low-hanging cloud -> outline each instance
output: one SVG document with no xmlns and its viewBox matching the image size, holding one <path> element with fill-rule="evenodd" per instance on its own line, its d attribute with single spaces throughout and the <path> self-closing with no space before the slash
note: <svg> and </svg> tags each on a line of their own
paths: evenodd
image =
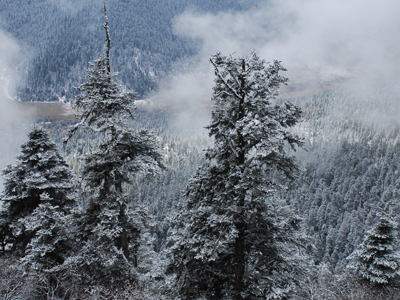
<svg viewBox="0 0 400 300">
<path fill-rule="evenodd" d="M 208 62 L 211 55 L 221 51 L 224 55 L 247 56 L 254 49 L 260 57 L 270 61 L 274 59 L 280 60 L 288 70 L 285 74 L 290 80 L 289 86 L 304 86 L 315 87 L 326 83 L 330 84 L 357 79 L 359 84 L 381 83 L 394 86 L 400 75 L 400 19 L 398 15 L 400 4 L 397 0 L 368 1 L 354 0 L 289 0 L 275 1 L 261 1 L 247 11 L 237 12 L 224 12 L 216 14 L 187 11 L 175 19 L 175 31 L 179 35 L 199 40 L 201 45 L 196 59 L 199 63 L 190 71 L 167 80 L 162 87 L 158 97 L 169 96 L 174 104 L 189 106 L 210 99 L 213 83 L 213 70 Z M 185 78 L 179 81 L 178 77 Z"/>
<path fill-rule="evenodd" d="M 19 153 L 19 147 L 26 139 L 26 134 L 28 127 L 25 114 L 20 111 L 17 103 L 13 101 L 18 83 L 17 67 L 19 62 L 20 47 L 13 38 L 1 31 L 0 32 L 0 60 L 0 139 L 0 172 L 7 165 L 15 162 L 15 158 Z M 2 179 L 0 176 L 0 190 L 3 190 Z"/>
</svg>

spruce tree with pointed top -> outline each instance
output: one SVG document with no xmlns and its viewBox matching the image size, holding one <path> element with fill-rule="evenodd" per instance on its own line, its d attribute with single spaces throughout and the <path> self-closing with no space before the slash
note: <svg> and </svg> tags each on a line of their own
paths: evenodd
<svg viewBox="0 0 400 300">
<path fill-rule="evenodd" d="M 51 141 L 47 132 L 42 128 L 35 125 L 28 135 L 29 140 L 21 146 L 21 155 L 18 156 L 16 164 L 7 166 L 3 172 L 4 182 L 4 191 L 1 199 L 3 203 L 1 224 L 9 234 L 9 238 L 12 244 L 11 252 L 15 255 L 22 256 L 25 254 L 25 250 L 30 241 L 37 233 L 38 228 L 27 228 L 25 220 L 30 217 L 38 207 L 42 204 L 41 195 L 45 194 L 50 197 L 49 203 L 62 209 L 73 204 L 74 200 L 70 198 L 70 194 L 73 190 L 74 183 L 72 174 L 64 159 L 60 156 L 57 146 Z"/>
<path fill-rule="evenodd" d="M 73 176 L 65 161 L 59 154 L 57 146 L 51 141 L 47 132 L 42 128 L 35 125 L 29 134 L 29 141 L 21 146 L 22 154 L 17 157 L 17 164 L 6 168 L 4 172 L 5 188 L 2 198 L 6 203 L 1 218 L 9 240 L 12 245 L 11 252 L 14 256 L 18 256 L 25 272 L 37 280 L 46 282 L 51 289 L 58 287 L 58 282 L 53 280 L 57 275 L 57 268 L 63 264 L 72 252 L 74 242 L 70 232 L 71 211 L 75 203 L 75 185 Z"/>
<path fill-rule="evenodd" d="M 77 89 L 80 93 L 72 103 L 73 107 L 82 112 L 78 122 L 71 130 L 68 138 L 72 138 L 76 131 L 81 129 L 97 133 L 100 138 L 98 149 L 85 156 L 81 176 L 84 196 L 86 204 L 78 221 L 78 238 L 81 242 L 80 248 L 74 256 L 70 258 L 71 266 L 77 268 L 82 280 L 87 283 L 114 283 L 132 279 L 136 269 L 140 263 L 138 256 L 141 238 L 149 221 L 146 210 L 138 205 L 132 204 L 125 191 L 125 187 L 130 181 L 132 176 L 138 173 L 155 174 L 163 167 L 157 140 L 153 134 L 145 130 L 133 130 L 128 123 L 128 119 L 134 119 L 133 112 L 137 95 L 134 91 L 125 91 L 120 84 L 114 81 L 115 73 L 111 72 L 110 59 L 110 48 L 111 44 L 106 7 L 104 4 L 105 20 L 104 28 L 106 35 L 106 53 L 92 63 L 83 82 Z"/>
<path fill-rule="evenodd" d="M 295 149 L 303 143 L 298 136 L 290 132 L 289 128 L 297 124 L 301 112 L 299 108 L 289 103 L 280 106 L 275 104 L 280 85 L 288 81 L 279 74 L 285 70 L 278 61 L 268 64 L 254 53 L 248 57 L 239 59 L 223 56 L 219 53 L 210 58 L 216 75 L 213 97 L 212 121 L 208 127 L 210 136 L 214 137 L 214 146 L 206 150 L 206 163 L 199 168 L 184 191 L 185 199 L 172 221 L 173 228 L 170 233 L 169 241 L 171 246 L 167 253 L 170 259 L 167 272 L 174 275 L 173 288 L 184 299 L 285 299 L 293 290 L 301 259 L 299 245 L 304 241 L 300 228 L 300 218 L 274 194 L 281 186 L 281 178 L 294 178 L 298 167 L 293 156 L 288 154 L 288 148 Z"/>
<path fill-rule="evenodd" d="M 361 278 L 373 284 L 380 286 L 387 285 L 393 282 L 394 279 L 400 275 L 400 254 L 397 249 L 398 245 L 398 240 L 396 236 L 396 232 L 397 224 L 390 215 L 388 212 L 383 211 L 379 213 L 379 220 L 373 227 L 373 228 L 366 232 L 364 239 L 360 246 L 348 257 L 349 263 L 347 267 L 352 270 Z"/>
</svg>

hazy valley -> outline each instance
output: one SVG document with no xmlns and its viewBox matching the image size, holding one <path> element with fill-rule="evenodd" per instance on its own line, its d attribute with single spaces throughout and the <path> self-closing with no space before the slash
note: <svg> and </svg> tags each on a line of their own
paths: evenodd
<svg viewBox="0 0 400 300">
<path fill-rule="evenodd" d="M 124 283 L 100 285 L 101 280 L 67 276 L 64 270 L 52 269 L 58 277 L 49 279 L 41 266 L 28 277 L 22 263 L 26 256 L 12 252 L 12 234 L 2 227 L 3 262 L 7 267 L 0 274 L 0 297 L 7 299 L 75 299 L 72 290 L 90 299 L 225 299 L 397 299 L 400 287 L 400 265 L 398 235 L 400 185 L 399 56 L 398 18 L 394 12 L 400 8 L 395 1 L 387 1 L 378 8 L 369 1 L 360 12 L 361 0 L 351 4 L 332 0 L 323 5 L 307 0 L 302 6 L 292 0 L 283 5 L 273 1 L 242 1 L 175 0 L 171 1 L 108 1 L 107 5 L 111 40 L 110 66 L 119 75 L 110 78 L 122 86 L 121 95 L 132 89 L 138 93 L 134 120 L 126 123 L 126 132 L 135 132 L 150 144 L 153 135 L 161 156 L 154 155 L 156 163 L 140 158 L 146 167 L 132 166 L 121 184 L 109 189 L 110 195 L 124 194 L 120 210 L 130 207 L 136 230 L 143 233 L 129 249 L 139 261 L 131 262 L 135 275 Z M 105 51 L 103 3 L 96 0 L 83 2 L 73 0 L 3 1 L 0 16 L 0 36 L 5 42 L 0 48 L 0 68 L 2 89 L 0 102 L 3 106 L 0 136 L 3 142 L 0 148 L 2 168 L 15 163 L 33 123 L 46 130 L 71 171 L 75 187 L 85 182 L 72 193 L 78 208 L 63 221 L 74 225 L 65 239 L 92 241 L 77 230 L 83 222 L 97 234 L 96 227 L 85 219 L 99 192 L 84 180 L 96 180 L 87 175 L 90 155 L 109 146 L 107 138 L 113 134 L 102 128 L 87 132 L 81 129 L 65 144 L 70 128 L 82 122 L 78 117 L 86 109 L 73 110 L 70 105 L 79 94 L 75 89 L 87 75 L 84 70 Z M 214 230 L 215 226 L 224 232 L 232 214 L 238 206 L 216 208 L 198 181 L 217 190 L 211 175 L 222 176 L 213 167 L 225 142 L 233 158 L 239 156 L 226 137 L 205 130 L 224 109 L 218 110 L 217 67 L 209 60 L 217 51 L 230 58 L 250 59 L 253 50 L 267 62 L 277 58 L 287 70 L 279 73 L 289 78 L 288 85 L 281 84 L 279 97 L 271 97 L 271 111 L 275 105 L 287 108 L 275 114 L 276 119 L 291 111 L 288 101 L 302 111 L 298 121 L 288 121 L 271 141 L 289 141 L 298 136 L 304 145 L 295 151 L 287 144 L 279 148 L 286 154 L 294 157 L 299 166 L 289 172 L 292 176 L 279 173 L 284 167 L 271 171 L 264 165 L 253 180 L 269 175 L 275 193 L 265 198 L 265 218 L 270 218 L 280 244 L 270 252 L 291 249 L 274 272 L 264 268 L 256 250 L 249 250 L 243 293 L 232 294 L 237 282 L 221 275 L 228 267 L 218 255 L 232 255 L 230 230 L 225 236 Z M 379 236 L 375 230 L 386 223 L 390 258 L 387 263 L 394 271 L 366 277 L 352 263 L 356 254 L 367 247 L 368 238 Z M 98 237 L 99 249 L 87 247 L 87 257 L 100 257 L 108 244 Z M 222 214 L 216 225 L 201 221 L 208 211 Z M 262 220 L 262 204 L 245 211 Z M 195 191 L 212 204 L 197 205 L 193 195 Z M 257 128 L 256 112 L 249 114 L 249 129 Z M 210 226 L 190 234 L 184 231 L 204 223 Z M 185 266 L 178 261 L 179 253 L 186 253 L 183 261 L 197 251 Z M 82 250 L 69 246 L 76 259 L 83 257 Z M 250 165 L 257 152 L 256 147 L 247 154 Z M 68 259 L 72 272 L 84 272 Z M 164 167 L 155 172 L 157 159 L 162 159 Z M 264 231 L 257 229 L 253 237 L 263 237 Z M 136 171 L 145 167 L 156 175 Z M 297 237 L 303 247 L 291 246 Z M 187 219 L 193 220 L 189 227 L 181 224 Z M 108 214 L 100 209 L 95 213 L 101 217 Z M 1 198 L 11 197 L 6 189 Z M 224 267 L 211 271 L 213 264 Z M 186 245 L 193 245 L 192 250 L 185 250 Z M 125 249 L 116 242 L 114 248 Z"/>
</svg>

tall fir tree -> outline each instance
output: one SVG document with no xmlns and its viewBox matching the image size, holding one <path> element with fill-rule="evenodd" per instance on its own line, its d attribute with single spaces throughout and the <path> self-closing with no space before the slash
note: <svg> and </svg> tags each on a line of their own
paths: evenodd
<svg viewBox="0 0 400 300">
<path fill-rule="evenodd" d="M 171 245 L 168 255 L 171 258 L 166 272 L 176 275 L 173 285 L 183 299 L 197 299 L 203 297 L 210 299 L 283 299 L 291 292 L 301 256 L 297 246 L 302 240 L 299 217 L 288 207 L 276 198 L 275 191 L 279 189 L 283 178 L 293 178 L 298 168 L 294 158 L 287 153 L 289 146 L 293 149 L 302 145 L 301 139 L 287 129 L 298 122 L 301 112 L 299 108 L 289 103 L 279 106 L 275 104 L 279 91 L 279 86 L 288 81 L 278 73 L 285 70 L 278 61 L 268 64 L 254 53 L 247 58 L 239 59 L 223 56 L 218 53 L 210 60 L 214 68 L 216 76 L 213 97 L 212 123 L 208 126 L 210 136 L 214 137 L 214 146 L 206 151 L 206 163 L 200 167 L 196 174 L 190 181 L 184 193 L 186 198 L 172 221 L 174 226 L 169 238 Z"/>
<path fill-rule="evenodd" d="M 77 225 L 79 229 L 78 237 L 82 244 L 75 256 L 71 257 L 69 262 L 79 269 L 77 273 L 82 275 L 82 279 L 89 283 L 119 282 L 132 278 L 138 263 L 138 256 L 141 238 L 147 225 L 148 219 L 145 209 L 131 203 L 124 191 L 124 187 L 136 173 L 156 173 L 162 166 L 162 159 L 155 136 L 145 130 L 134 130 L 129 127 L 128 120 L 134 119 L 133 112 L 135 105 L 136 93 L 132 91 L 124 91 L 121 85 L 112 80 L 117 74 L 111 72 L 110 61 L 110 48 L 111 44 L 106 7 L 105 11 L 106 53 L 92 63 L 83 82 L 77 89 L 80 93 L 73 101 L 73 107 L 81 111 L 80 120 L 70 133 L 70 139 L 78 129 L 85 129 L 99 134 L 100 140 L 98 149 L 86 155 L 81 176 L 83 184 L 83 194 L 86 199 L 86 206 L 83 210 Z"/>
<path fill-rule="evenodd" d="M 74 183 L 72 174 L 63 158 L 59 154 L 57 146 L 51 141 L 47 132 L 38 126 L 34 126 L 28 135 L 29 141 L 21 146 L 21 155 L 17 157 L 17 161 L 16 165 L 10 165 L 3 171 L 4 183 L 4 191 L 1 200 L 3 201 L 2 226 L 11 235 L 12 249 L 13 253 L 20 256 L 24 255 L 26 247 L 37 232 L 38 227 L 32 228 L 26 226 L 26 219 L 31 217 L 34 211 L 43 203 L 41 199 L 42 195 L 46 194 L 50 198 L 47 202 L 51 205 L 61 208 L 72 205 L 74 201 L 70 198 L 70 194 L 73 190 Z"/>
<path fill-rule="evenodd" d="M 396 234 L 397 223 L 393 221 L 393 220 L 389 213 L 382 211 L 379 215 L 379 219 L 373 228 L 366 232 L 364 239 L 360 246 L 348 257 L 349 263 L 347 267 L 355 272 L 360 277 L 368 281 L 373 284 L 381 285 L 387 285 L 393 282 L 394 278 L 398 277 L 400 272 L 400 254 L 396 248 L 398 247 L 398 241 Z"/>
</svg>

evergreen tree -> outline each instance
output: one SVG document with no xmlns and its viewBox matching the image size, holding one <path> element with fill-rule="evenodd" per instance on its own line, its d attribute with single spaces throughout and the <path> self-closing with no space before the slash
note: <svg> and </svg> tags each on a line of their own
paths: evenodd
<svg viewBox="0 0 400 300">
<path fill-rule="evenodd" d="M 76 256 L 70 258 L 69 262 L 75 265 L 80 273 L 87 282 L 109 282 L 122 281 L 131 277 L 134 268 L 138 266 L 138 251 L 140 247 L 140 240 L 148 221 L 146 211 L 139 206 L 131 205 L 124 188 L 134 174 L 139 172 L 148 173 L 156 173 L 162 165 L 156 138 L 150 133 L 144 130 L 134 130 L 128 126 L 127 120 L 134 118 L 132 111 L 135 107 L 136 92 L 130 91 L 124 91 L 121 85 L 112 80 L 117 74 L 111 72 L 109 52 L 111 42 L 108 27 L 108 20 L 105 8 L 106 54 L 93 62 L 87 72 L 87 76 L 77 89 L 80 93 L 73 102 L 73 107 L 81 111 L 80 122 L 70 131 L 70 138 L 79 129 L 85 129 L 97 133 L 101 140 L 98 149 L 85 156 L 82 174 L 84 194 L 86 202 L 78 222 L 78 238 L 83 242 Z"/>
<path fill-rule="evenodd" d="M 169 273 L 175 274 L 174 288 L 184 299 L 195 299 L 203 297 L 210 299 L 284 299 L 292 289 L 300 253 L 296 243 L 301 244 L 300 220 L 292 211 L 276 198 L 275 191 L 280 188 L 283 177 L 293 178 L 298 167 L 293 157 L 287 154 L 287 144 L 293 149 L 302 145 L 300 138 L 290 132 L 287 128 L 296 125 L 300 116 L 300 109 L 287 102 L 282 108 L 274 103 L 279 91 L 279 86 L 288 81 L 278 73 L 285 70 L 278 61 L 268 65 L 255 54 L 243 59 L 227 58 L 218 53 L 210 60 L 215 70 L 216 77 L 213 98 L 212 122 L 208 127 L 210 136 L 214 136 L 214 146 L 206 151 L 207 161 L 190 181 L 185 191 L 186 198 L 172 221 L 174 226 L 169 239 L 172 245 L 169 251 L 170 261 L 168 268 Z"/>
<path fill-rule="evenodd" d="M 62 265 L 71 253 L 70 253 L 73 248 L 73 238 L 70 233 L 72 221 L 72 216 L 70 212 L 70 207 L 61 207 L 54 204 L 54 200 L 47 193 L 43 193 L 40 197 L 41 202 L 35 210 L 28 216 L 20 220 L 28 232 L 35 232 L 35 234 L 26 248 L 25 254 L 21 261 L 29 269 L 37 273 L 43 273 L 50 274 L 57 269 L 58 266 Z"/>
<path fill-rule="evenodd" d="M 371 283 L 382 285 L 388 285 L 395 277 L 399 275 L 400 267 L 400 256 L 396 248 L 398 244 L 395 230 L 397 227 L 397 223 L 393 221 L 389 214 L 385 212 L 381 212 L 377 224 L 370 230 L 366 232 L 364 239 L 360 246 L 348 258 L 349 261 L 348 268 L 356 272 L 356 274 L 362 278 L 367 280 Z"/>
<path fill-rule="evenodd" d="M 24 218 L 29 218 L 32 214 L 42 203 L 41 196 L 45 194 L 49 197 L 48 203 L 61 208 L 74 202 L 68 197 L 73 188 L 73 184 L 72 175 L 66 163 L 59 153 L 57 147 L 50 139 L 47 133 L 44 129 L 35 126 L 28 135 L 29 139 L 28 142 L 22 145 L 21 150 L 22 154 L 18 156 L 16 165 L 9 165 L 3 172 L 4 180 L 4 191 L 1 199 L 3 202 L 3 211 L 1 222 L 6 232 L 11 233 L 12 243 L 12 253 L 19 255 L 23 255 L 26 247 L 36 233 L 40 225 L 36 228 L 27 228 Z"/>
</svg>

